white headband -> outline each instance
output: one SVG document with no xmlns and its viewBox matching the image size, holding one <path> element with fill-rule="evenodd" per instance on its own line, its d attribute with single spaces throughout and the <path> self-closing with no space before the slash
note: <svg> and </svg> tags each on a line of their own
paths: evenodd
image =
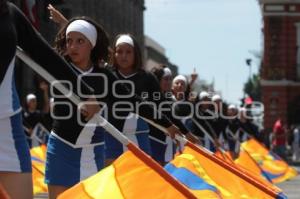
<svg viewBox="0 0 300 199">
<path fill-rule="evenodd" d="M 173 85 L 177 80 L 181 80 L 184 81 L 186 87 L 187 85 L 187 80 L 185 76 L 181 75 L 177 75 L 173 80 Z"/>
<path fill-rule="evenodd" d="M 36 99 L 36 96 L 33 94 L 28 94 L 26 97 L 26 102 L 28 103 L 30 100 L 35 99 Z"/>
<path fill-rule="evenodd" d="M 172 74 L 171 70 L 167 67 L 166 66 L 163 70 L 164 72 L 163 77 L 170 76 L 172 76 Z"/>
<path fill-rule="evenodd" d="M 215 101 L 222 100 L 221 96 L 217 94 L 212 97 L 212 101 Z"/>
<path fill-rule="evenodd" d="M 69 24 L 66 30 L 66 35 L 71 32 L 78 32 L 84 35 L 91 43 L 93 47 L 95 47 L 97 39 L 97 31 L 95 27 L 95 26 L 88 22 L 84 20 L 76 20 Z"/>
<path fill-rule="evenodd" d="M 133 47 L 134 47 L 134 43 L 132 38 L 128 35 L 121 35 L 117 40 L 115 46 L 116 48 L 119 44 L 123 43 L 126 43 L 132 46 Z"/>
<path fill-rule="evenodd" d="M 209 97 L 209 93 L 205 91 L 202 91 L 201 93 L 200 91 L 199 98 L 201 100 L 205 98 L 208 98 Z"/>
<path fill-rule="evenodd" d="M 228 109 L 237 109 L 237 108 L 234 104 L 230 104 L 228 107 Z"/>
</svg>

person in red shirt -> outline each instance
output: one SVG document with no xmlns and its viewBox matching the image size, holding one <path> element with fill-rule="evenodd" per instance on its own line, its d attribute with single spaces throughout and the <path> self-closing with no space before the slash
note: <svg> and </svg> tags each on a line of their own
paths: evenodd
<svg viewBox="0 0 300 199">
<path fill-rule="evenodd" d="M 286 131 L 283 124 L 281 119 L 278 119 L 275 123 L 273 127 L 272 138 L 272 151 L 276 153 L 278 155 L 285 160 L 286 160 L 286 146 L 287 136 Z"/>
</svg>

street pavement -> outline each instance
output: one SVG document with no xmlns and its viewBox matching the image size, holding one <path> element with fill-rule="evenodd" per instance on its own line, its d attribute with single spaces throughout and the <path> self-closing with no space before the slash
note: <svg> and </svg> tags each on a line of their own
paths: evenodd
<svg viewBox="0 0 300 199">
<path fill-rule="evenodd" d="M 288 199 L 300 199 L 300 175 L 299 175 L 293 179 L 286 181 L 282 183 L 276 184 L 279 187 L 283 190 L 283 192 L 287 195 Z M 300 173 L 300 164 L 295 166 L 294 166 Z"/>
<path fill-rule="evenodd" d="M 48 194 L 42 193 L 44 194 L 38 194 L 34 196 L 34 199 L 48 199 Z"/>
</svg>

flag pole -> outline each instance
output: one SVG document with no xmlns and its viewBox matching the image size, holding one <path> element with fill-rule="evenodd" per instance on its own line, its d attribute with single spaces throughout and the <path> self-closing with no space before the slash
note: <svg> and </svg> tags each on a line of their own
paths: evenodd
<svg viewBox="0 0 300 199">
<path fill-rule="evenodd" d="M 169 134 L 166 128 L 146 118 L 141 116 L 138 116 L 141 118 L 146 121 L 146 122 L 150 124 L 164 133 L 169 136 Z M 184 135 L 180 135 L 176 134 L 175 137 L 175 139 L 184 144 L 184 145 L 186 144 L 188 140 L 184 137 L 182 136 Z"/>
<path fill-rule="evenodd" d="M 219 146 L 209 133 L 205 130 L 203 126 L 193 118 L 192 119 L 193 123 L 196 124 L 196 125 L 201 131 L 205 133 L 211 142 L 214 143 L 214 144 L 216 148 L 221 154 L 224 160 L 228 160 L 227 159 L 231 162 L 234 162 L 231 159 L 226 156 L 225 151 L 220 147 L 222 146 Z"/>
<path fill-rule="evenodd" d="M 187 142 L 187 146 L 188 146 L 197 152 L 216 163 L 225 168 L 231 172 L 238 176 L 242 179 L 256 187 L 275 198 L 276 197 L 278 193 L 268 187 L 267 187 L 256 179 L 253 178 L 249 176 L 245 173 L 242 173 L 241 170 L 229 163 L 215 156 L 211 155 L 201 148 L 196 146 L 190 142 Z"/>
</svg>

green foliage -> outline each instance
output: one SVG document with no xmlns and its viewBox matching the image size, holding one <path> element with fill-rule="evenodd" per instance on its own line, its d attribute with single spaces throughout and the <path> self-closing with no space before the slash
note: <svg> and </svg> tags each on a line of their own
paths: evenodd
<svg viewBox="0 0 300 199">
<path fill-rule="evenodd" d="M 247 79 L 249 80 L 244 84 L 244 93 L 249 95 L 254 101 L 261 101 L 261 90 L 260 79 L 259 75 L 255 74 L 254 74 L 251 79 Z"/>
</svg>

